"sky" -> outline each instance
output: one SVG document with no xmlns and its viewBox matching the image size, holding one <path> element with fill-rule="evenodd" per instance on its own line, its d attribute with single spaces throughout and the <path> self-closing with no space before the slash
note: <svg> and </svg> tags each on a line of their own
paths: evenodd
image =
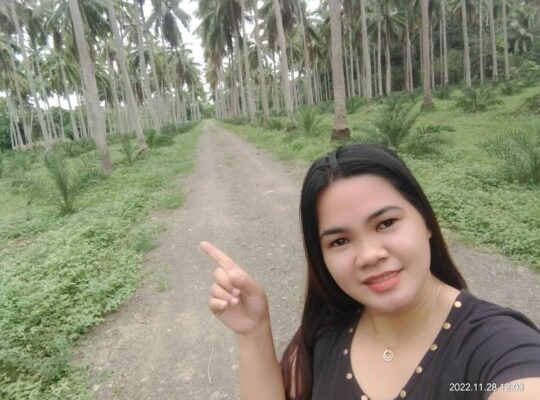
<svg viewBox="0 0 540 400">
<path fill-rule="evenodd" d="M 202 67 L 204 67 L 203 51 L 200 38 L 193 33 L 200 23 L 200 20 L 194 15 L 198 5 L 198 0 L 181 0 L 180 7 L 182 9 L 191 16 L 190 30 L 191 32 L 188 31 L 179 23 L 183 41 L 193 52 L 193 56 L 196 62 Z M 320 0 L 307 0 L 308 8 L 309 12 L 315 10 L 320 4 Z M 144 7 L 146 16 L 150 15 L 152 8 L 150 1 L 145 1 Z M 252 27 L 246 27 L 249 36 L 253 29 Z M 259 7 L 262 7 L 262 1 L 259 1 Z"/>
</svg>

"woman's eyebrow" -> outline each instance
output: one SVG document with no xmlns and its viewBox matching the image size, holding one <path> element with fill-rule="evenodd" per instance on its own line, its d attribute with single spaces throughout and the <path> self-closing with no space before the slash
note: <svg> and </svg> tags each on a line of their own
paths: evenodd
<svg viewBox="0 0 540 400">
<path fill-rule="evenodd" d="M 386 212 L 392 210 L 398 210 L 402 212 L 403 208 L 396 206 L 386 206 L 376 211 L 368 216 L 366 220 L 368 223 Z M 336 228 L 331 228 L 323 231 L 320 235 L 320 239 L 321 239 L 325 236 L 336 234 L 344 233 L 348 231 L 348 229 L 340 227 L 334 227 Z"/>
<path fill-rule="evenodd" d="M 386 206 L 376 211 L 367 217 L 366 222 L 369 222 L 383 214 L 388 211 L 392 210 L 396 210 L 403 211 L 403 208 L 402 208 L 398 206 Z"/>
</svg>

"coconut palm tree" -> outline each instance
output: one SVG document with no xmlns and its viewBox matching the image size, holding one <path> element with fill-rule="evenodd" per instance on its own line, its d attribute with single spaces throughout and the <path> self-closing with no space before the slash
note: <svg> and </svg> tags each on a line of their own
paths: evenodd
<svg viewBox="0 0 540 400">
<path fill-rule="evenodd" d="M 88 120 L 92 122 L 93 134 L 97 149 L 100 156 L 102 173 L 109 175 L 112 173 L 112 164 L 107 145 L 105 134 L 105 120 L 103 110 L 100 108 L 96 80 L 94 73 L 94 67 L 92 62 L 90 56 L 84 33 L 84 27 L 79 7 L 78 0 L 68 0 L 69 9 L 73 25 L 74 34 L 81 67 L 85 91 L 85 98 L 88 110 L 89 116 Z"/>
<path fill-rule="evenodd" d="M 429 41 L 429 0 L 421 0 L 421 12 L 422 22 L 421 26 L 422 40 L 422 65 L 423 87 L 423 107 L 428 108 L 433 106 L 433 102 L 432 97 L 430 83 L 430 72 Z"/>
<path fill-rule="evenodd" d="M 365 73 L 365 96 L 367 100 L 370 100 L 372 96 L 372 84 L 371 67 L 371 63 L 369 47 L 368 39 L 367 26 L 366 4 L 365 0 L 360 0 L 361 19 L 362 33 L 362 45 L 363 65 Z"/>
<path fill-rule="evenodd" d="M 107 0 L 107 10 L 109 15 L 112 32 L 115 40 L 120 72 L 121 74 L 123 86 L 131 116 L 131 122 L 134 126 L 139 148 L 141 150 L 146 150 L 148 146 L 147 146 L 144 135 L 139 111 L 133 92 L 129 76 L 124 47 L 118 27 L 118 22 L 112 0 Z"/>
<path fill-rule="evenodd" d="M 508 45 L 507 22 L 507 0 L 502 0 L 502 15 L 503 37 L 504 58 L 505 72 L 505 78 L 506 80 L 510 79 L 510 69 L 509 62 Z"/>
<path fill-rule="evenodd" d="M 280 5 L 278 0 L 273 0 L 273 6 L 275 14 L 280 49 L 281 61 L 280 65 L 282 77 L 282 84 L 284 96 L 285 108 L 289 120 L 293 120 L 293 111 L 294 113 L 293 105 L 291 88 L 289 80 L 289 71 L 287 55 L 287 49 Z"/>
<path fill-rule="evenodd" d="M 258 1 L 254 0 L 253 6 L 254 14 L 254 28 L 255 38 L 257 53 L 258 71 L 259 77 L 259 83 L 261 87 L 261 96 L 263 112 L 263 117 L 266 123 L 269 121 L 269 110 L 268 97 L 264 72 L 262 53 L 261 46 L 260 34 L 259 25 L 259 14 L 257 2 Z"/>
<path fill-rule="evenodd" d="M 337 140 L 348 139 L 350 136 L 350 131 L 347 125 L 346 112 L 346 106 L 345 81 L 343 73 L 342 48 L 341 31 L 341 0 L 329 0 L 331 33 L 332 65 L 332 76 L 334 91 L 334 113 L 335 117 L 334 124 L 332 131 L 331 140 Z"/>
<path fill-rule="evenodd" d="M 493 0 L 488 0 L 488 10 L 490 29 L 491 48 L 492 56 L 492 79 L 497 82 L 498 79 L 497 53 L 496 45 L 495 26 L 494 9 Z"/>
<path fill-rule="evenodd" d="M 19 20 L 19 13 L 24 12 L 24 9 L 18 8 L 15 0 L 7 0 L 7 5 L 9 12 L 9 16 L 17 34 L 18 40 L 27 81 L 34 103 L 44 143 L 46 148 L 50 149 L 52 144 L 49 133 L 41 107 L 36 86 L 36 83 L 33 74 L 34 69 L 31 66 L 29 57 L 26 50 L 26 45 L 22 29 Z"/>
</svg>

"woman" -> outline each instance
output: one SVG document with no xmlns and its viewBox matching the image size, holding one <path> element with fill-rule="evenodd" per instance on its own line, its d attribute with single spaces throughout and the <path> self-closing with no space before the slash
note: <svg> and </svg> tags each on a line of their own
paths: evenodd
<svg viewBox="0 0 540 400">
<path fill-rule="evenodd" d="M 240 363 L 240 391 L 243 399 L 340 399 L 486 399 L 538 399 L 540 394 L 540 331 L 523 315 L 478 299 L 466 291 L 466 283 L 452 261 L 432 209 L 420 186 L 402 161 L 391 151 L 376 145 L 349 145 L 342 147 L 315 161 L 309 170 L 303 184 L 300 207 L 304 244 L 308 266 L 308 282 L 301 325 L 278 363 L 272 338 L 267 300 L 262 287 L 232 260 L 210 243 L 203 242 L 200 247 L 217 262 L 209 303 L 210 310 L 236 334 Z"/>
</svg>

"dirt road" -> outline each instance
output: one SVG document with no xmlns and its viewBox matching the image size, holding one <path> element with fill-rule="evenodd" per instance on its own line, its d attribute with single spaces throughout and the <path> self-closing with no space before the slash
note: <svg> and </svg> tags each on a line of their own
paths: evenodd
<svg viewBox="0 0 540 400">
<path fill-rule="evenodd" d="M 185 205 L 174 211 L 157 213 L 151 217 L 166 223 L 169 228 L 158 240 L 158 246 L 146 257 L 145 268 L 151 275 L 136 293 L 119 311 L 108 316 L 103 324 L 93 329 L 82 342 L 78 352 L 91 366 L 94 378 L 92 389 L 96 399 L 158 399 L 203 400 L 238 399 L 237 369 L 233 337 L 221 324 L 212 317 L 206 306 L 213 265 L 197 247 L 202 239 L 214 242 L 228 253 L 266 287 L 270 303 L 274 335 L 279 354 L 298 324 L 304 277 L 304 261 L 298 221 L 298 205 L 301 180 L 307 166 L 285 166 L 231 133 L 207 123 L 200 139 L 195 170 L 181 185 L 187 197 Z M 451 250 L 469 281 L 473 293 L 488 300 L 523 311 L 540 325 L 540 276 L 510 262 L 503 257 L 474 250 L 454 243 Z"/>
</svg>

